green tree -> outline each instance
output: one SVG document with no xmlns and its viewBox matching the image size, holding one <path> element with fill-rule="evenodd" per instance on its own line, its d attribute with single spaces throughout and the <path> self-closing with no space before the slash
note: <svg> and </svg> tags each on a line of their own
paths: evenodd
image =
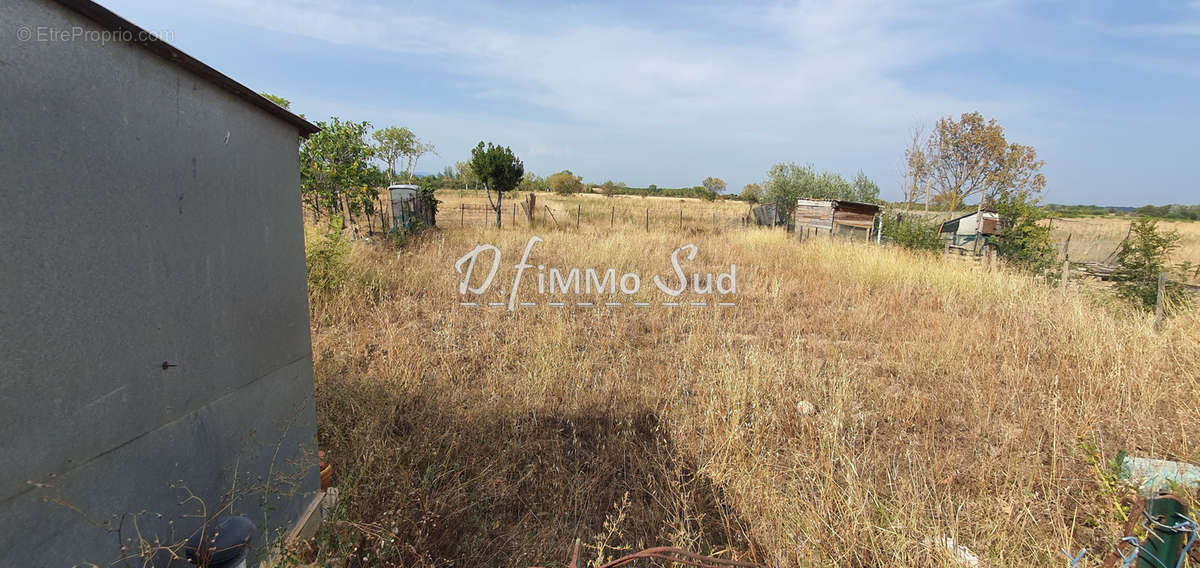
<svg viewBox="0 0 1200 568">
<path fill-rule="evenodd" d="M 934 252 L 942 250 L 943 243 L 938 234 L 939 224 L 927 221 L 925 217 L 918 215 L 906 214 L 899 212 L 886 212 L 881 216 L 882 226 L 882 238 L 888 242 L 907 249 L 917 251 Z"/>
<path fill-rule="evenodd" d="M 996 247 L 997 253 L 1013 266 L 1037 274 L 1057 276 L 1058 254 L 1053 242 L 1049 226 L 1039 222 L 1046 218 L 1046 213 L 1037 205 L 1037 201 L 1029 191 L 1006 189 L 993 198 L 992 202 L 1001 220 L 1000 230 L 989 242 Z"/>
<path fill-rule="evenodd" d="M 704 179 L 702 183 L 703 188 L 708 192 L 714 194 L 720 194 L 725 190 L 727 186 L 725 181 L 719 178 L 711 177 L 711 176 Z"/>
<path fill-rule="evenodd" d="M 463 184 L 464 188 L 470 189 L 475 188 L 479 181 L 471 168 L 470 161 L 460 161 L 455 164 L 456 177 L 459 182 Z"/>
<path fill-rule="evenodd" d="M 496 225 L 498 229 L 502 224 L 502 202 L 504 194 L 513 190 L 517 187 L 524 175 L 523 162 L 508 148 L 481 141 L 472 151 L 471 168 L 474 173 L 483 184 L 490 203 L 496 215 Z M 496 200 L 492 200 L 492 192 L 496 192 Z"/>
<path fill-rule="evenodd" d="M 812 197 L 811 192 L 815 186 L 817 176 L 811 165 L 800 166 L 794 163 L 776 163 L 769 169 L 764 186 L 764 196 L 767 202 L 776 204 L 781 219 L 790 220 L 794 217 L 797 200 L 803 197 Z"/>
<path fill-rule="evenodd" d="M 879 200 L 879 189 L 878 185 L 861 171 L 859 171 L 851 184 L 852 188 L 853 200 L 866 203 L 877 203 Z"/>
<path fill-rule="evenodd" d="M 371 161 L 374 157 L 374 150 L 365 140 L 366 132 L 371 128 L 368 122 L 342 121 L 334 116 L 329 122 L 315 122 L 321 130 L 305 139 L 299 150 L 301 172 L 302 196 L 318 216 L 323 210 L 333 217 L 339 210 L 346 225 L 353 224 L 355 214 L 372 211 L 372 205 L 378 192 L 379 170 L 371 165 Z"/>
<path fill-rule="evenodd" d="M 1167 262 L 1170 254 L 1179 247 L 1180 235 L 1174 230 L 1165 231 L 1158 229 L 1158 220 L 1143 218 L 1132 224 L 1129 236 L 1121 245 L 1116 260 L 1119 267 L 1115 274 L 1115 285 L 1118 295 L 1145 309 L 1153 309 L 1157 298 L 1157 283 L 1159 274 L 1164 272 L 1177 278 L 1183 277 L 1178 266 L 1170 267 Z M 1169 280 L 1166 288 L 1168 304 L 1188 304 L 1188 292 L 1182 284 Z"/>
<path fill-rule="evenodd" d="M 550 186 L 544 177 L 538 175 L 532 172 L 527 172 L 524 176 L 519 186 L 520 191 L 534 192 L 535 191 L 548 191 Z"/>
<path fill-rule="evenodd" d="M 387 166 L 387 173 L 389 181 L 396 181 L 396 163 L 409 152 L 411 147 L 418 142 L 415 135 L 408 128 L 402 127 L 390 126 L 376 131 L 371 135 L 376 142 L 376 153 Z"/>
<path fill-rule="evenodd" d="M 552 191 L 561 195 L 567 195 L 583 191 L 582 177 L 574 175 L 570 170 L 565 170 L 551 175 L 547 178 L 547 182 Z"/>
<path fill-rule="evenodd" d="M 745 185 L 739 196 L 742 200 L 752 203 L 759 203 L 763 198 L 763 189 L 759 184 L 751 183 Z"/>
</svg>

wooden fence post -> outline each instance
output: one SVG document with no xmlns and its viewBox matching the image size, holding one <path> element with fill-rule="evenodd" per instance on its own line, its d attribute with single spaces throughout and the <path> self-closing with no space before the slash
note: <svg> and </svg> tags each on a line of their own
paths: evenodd
<svg viewBox="0 0 1200 568">
<path fill-rule="evenodd" d="M 581 227 L 580 226 L 581 212 L 581 204 L 577 204 L 577 228 Z"/>
<path fill-rule="evenodd" d="M 1154 329 L 1157 331 L 1161 329 L 1162 324 L 1167 280 L 1165 272 L 1160 272 L 1158 278 L 1155 310 Z"/>
<path fill-rule="evenodd" d="M 683 227 L 683 209 L 681 206 L 680 213 L 680 228 L 682 231 Z"/>
<path fill-rule="evenodd" d="M 649 230 L 649 225 L 648 208 L 646 208 L 645 213 L 645 229 L 647 233 Z"/>
<path fill-rule="evenodd" d="M 613 206 L 610 215 L 610 230 L 613 226 L 615 221 L 615 206 Z"/>
<path fill-rule="evenodd" d="M 465 226 L 465 203 L 460 203 L 460 227 Z"/>
</svg>

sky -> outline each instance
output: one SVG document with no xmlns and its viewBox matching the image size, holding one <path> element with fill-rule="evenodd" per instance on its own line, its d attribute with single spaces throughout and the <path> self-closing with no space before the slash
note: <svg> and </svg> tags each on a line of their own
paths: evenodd
<svg viewBox="0 0 1200 568">
<path fill-rule="evenodd" d="M 481 139 L 511 147 L 529 170 L 544 176 L 567 168 L 595 184 L 609 179 L 633 186 L 692 187 L 710 175 L 726 180 L 730 193 L 762 180 L 773 162 L 794 162 L 852 177 L 861 170 L 877 182 L 885 199 L 900 199 L 904 172 L 904 150 L 916 128 L 928 131 L 939 118 L 977 111 L 1003 125 L 1009 141 L 1034 146 L 1045 163 L 1045 203 L 1129 205 L 1200 202 L 1200 35 L 1200 0 L 1169 2 L 875 1 L 815 2 L 641 2 L 551 3 L 402 0 L 393 2 L 318 0 L 100 0 L 103 5 L 253 89 L 282 96 L 310 120 L 368 120 L 374 127 L 405 126 L 437 148 L 437 155 L 422 157 L 416 170 L 431 173 L 465 159 Z"/>
</svg>

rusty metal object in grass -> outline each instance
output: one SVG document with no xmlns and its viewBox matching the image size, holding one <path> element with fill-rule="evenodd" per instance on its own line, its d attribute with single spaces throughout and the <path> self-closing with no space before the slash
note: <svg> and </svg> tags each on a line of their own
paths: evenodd
<svg viewBox="0 0 1200 568">
<path fill-rule="evenodd" d="M 598 568 L 614 568 L 629 565 L 639 560 L 659 560 L 695 568 L 763 568 L 760 564 L 709 557 L 700 555 L 675 547 L 654 547 L 624 556 L 599 566 Z M 575 543 L 568 568 L 578 568 L 579 543 Z"/>
</svg>

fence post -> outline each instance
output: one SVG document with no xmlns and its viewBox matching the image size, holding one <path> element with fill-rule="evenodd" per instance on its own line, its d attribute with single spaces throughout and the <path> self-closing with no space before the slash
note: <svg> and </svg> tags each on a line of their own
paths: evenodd
<svg viewBox="0 0 1200 568">
<path fill-rule="evenodd" d="M 465 203 L 460 203 L 460 227 L 465 226 Z"/>
<path fill-rule="evenodd" d="M 610 214 L 610 229 L 613 228 L 615 221 L 615 206 L 613 206 L 611 211 Z"/>
<path fill-rule="evenodd" d="M 581 212 L 581 204 L 577 204 L 577 230 L 580 226 Z"/>
<path fill-rule="evenodd" d="M 681 206 L 680 213 L 680 228 L 682 231 L 683 227 L 683 209 Z"/>
<path fill-rule="evenodd" d="M 1069 279 L 1070 264 L 1068 260 L 1064 260 L 1060 284 L 1061 288 L 1065 289 L 1067 287 L 1067 283 Z"/>
<path fill-rule="evenodd" d="M 511 224 L 515 226 L 516 220 L 515 222 L 516 216 L 516 207 L 517 207 L 515 203 L 513 203 L 512 206 L 511 220 Z"/>
<path fill-rule="evenodd" d="M 648 208 L 646 208 L 645 213 L 645 229 L 647 233 L 649 230 L 648 212 Z"/>
<path fill-rule="evenodd" d="M 1165 272 L 1160 272 L 1158 278 L 1155 310 L 1154 329 L 1157 331 L 1161 329 L 1163 318 L 1163 314 L 1167 280 Z"/>
</svg>

